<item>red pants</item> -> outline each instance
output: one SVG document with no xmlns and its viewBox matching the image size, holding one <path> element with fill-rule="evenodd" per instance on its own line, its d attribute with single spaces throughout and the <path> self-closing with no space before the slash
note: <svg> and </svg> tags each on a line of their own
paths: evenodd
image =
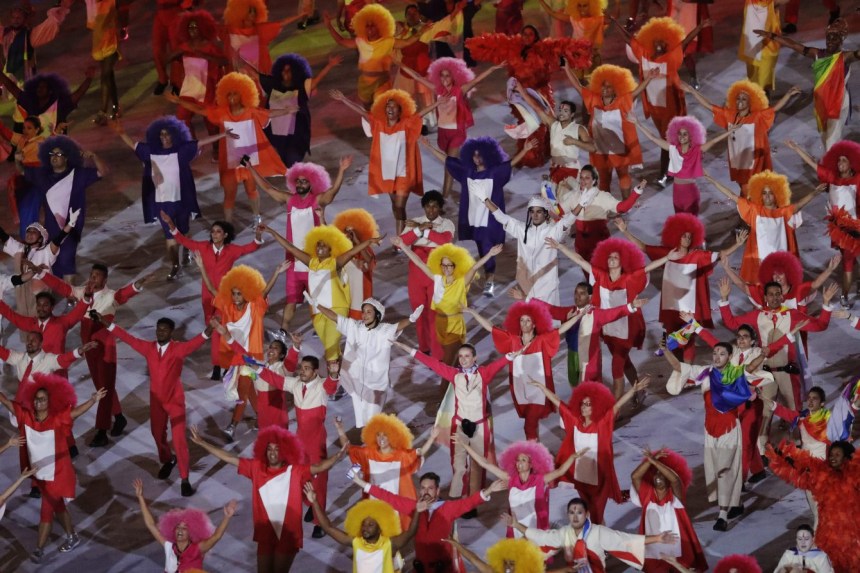
<svg viewBox="0 0 860 573">
<path fill-rule="evenodd" d="M 245 376 L 239 376 L 238 381 L 238 394 L 241 401 L 234 408 L 232 419 L 232 423 L 237 423 L 242 419 L 245 409 L 246 404 L 249 402 L 259 418 L 260 413 L 258 407 L 258 397 L 251 379 Z"/>
<path fill-rule="evenodd" d="M 544 417 L 545 405 L 530 404 L 522 407 L 524 411 L 524 415 L 520 416 L 524 418 L 524 432 L 527 440 L 538 440 L 539 438 L 538 432 L 539 426 L 539 421 Z"/>
<path fill-rule="evenodd" d="M 178 8 L 162 8 L 156 10 L 152 31 L 152 49 L 159 82 L 163 84 L 168 82 L 167 67 L 167 58 L 175 49 L 170 40 L 170 29 L 175 23 L 181 12 Z M 179 61 L 170 62 L 170 82 L 175 86 L 181 86 L 182 80 Z"/>
<path fill-rule="evenodd" d="M 800 0 L 789 0 L 784 9 L 784 19 L 786 23 L 798 24 L 799 9 L 800 5 Z M 840 8 L 836 0 L 821 0 L 821 4 L 830 12 L 834 12 Z"/>
<path fill-rule="evenodd" d="M 202 296 L 202 303 L 204 315 L 204 322 L 207 326 L 215 313 L 214 301 L 214 297 L 204 285 Z M 214 367 L 220 365 L 219 356 L 219 350 L 221 346 L 220 334 L 215 331 L 213 331 L 210 337 L 210 353 L 211 363 Z"/>
<path fill-rule="evenodd" d="M 679 183 L 675 182 L 673 185 L 673 204 L 675 213 L 689 213 L 695 215 L 699 215 L 700 203 L 700 191 L 695 183 Z"/>
<path fill-rule="evenodd" d="M 574 485 L 581 498 L 586 502 L 589 512 L 589 516 L 592 523 L 600 525 L 604 524 L 604 513 L 608 500 L 600 485 L 595 485 L 585 484 L 578 481 L 574 481 Z M 598 480 L 602 479 L 601 475 Z M 634 491 L 632 495 L 636 495 Z"/>
<path fill-rule="evenodd" d="M 120 402 L 116 390 L 116 362 L 106 362 L 105 357 L 104 346 L 101 344 L 84 355 L 90 371 L 94 386 L 97 390 L 103 388 L 107 389 L 107 395 L 98 402 L 96 417 L 96 430 L 106 430 L 110 429 L 113 417 L 122 413 Z"/>
<path fill-rule="evenodd" d="M 307 454 L 309 464 L 316 464 L 327 458 L 327 433 L 325 427 L 326 408 L 317 408 L 309 410 L 301 410 L 297 408 L 296 412 L 297 424 L 296 435 L 303 444 Z M 321 507 L 325 507 L 327 496 L 328 470 L 313 476 L 312 480 Z M 314 524 L 319 525 L 318 521 L 314 515 Z"/>
<path fill-rule="evenodd" d="M 41 495 L 40 523 L 52 523 L 54 516 L 62 514 L 66 512 L 66 507 L 62 497 L 55 497 L 48 493 L 43 485 L 44 482 L 36 481 L 37 485 Z"/>
<path fill-rule="evenodd" d="M 578 177 L 579 170 L 574 168 L 559 166 L 552 166 L 550 169 L 550 179 L 553 183 L 558 184 L 569 177 L 576 178 Z"/>
<path fill-rule="evenodd" d="M 741 426 L 742 466 L 742 472 L 743 480 L 747 479 L 749 475 L 758 473 L 764 470 L 763 461 L 758 446 L 758 438 L 763 421 L 763 400 L 757 399 L 747 405 L 740 417 Z"/>
<path fill-rule="evenodd" d="M 414 265 L 410 263 L 407 287 L 410 305 L 413 310 L 423 304 L 424 310 L 415 324 L 419 348 L 423 353 L 428 351 L 434 358 L 442 359 L 442 349 L 435 332 L 435 313 L 431 308 L 434 285 L 433 281 Z"/>
<path fill-rule="evenodd" d="M 575 233 L 574 248 L 576 252 L 586 260 L 590 261 L 596 246 L 603 240 L 610 238 L 610 233 L 607 221 L 603 220 L 584 221 L 576 220 L 575 225 Z"/>
<path fill-rule="evenodd" d="M 289 416 L 286 407 L 286 398 L 285 393 L 281 390 L 272 390 L 257 393 L 257 405 L 254 410 L 257 410 L 258 426 L 260 430 L 269 426 L 277 426 L 285 428 L 289 425 Z"/>
<path fill-rule="evenodd" d="M 160 462 L 164 464 L 170 461 L 173 455 L 167 437 L 167 423 L 170 422 L 173 445 L 181 479 L 187 479 L 189 475 L 189 456 L 186 435 L 186 410 L 184 396 L 173 402 L 165 402 L 150 393 L 150 429 L 157 448 Z"/>
</svg>

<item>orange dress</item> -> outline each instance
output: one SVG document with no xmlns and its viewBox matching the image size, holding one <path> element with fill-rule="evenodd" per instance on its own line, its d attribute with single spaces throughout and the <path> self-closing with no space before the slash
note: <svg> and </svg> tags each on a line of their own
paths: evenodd
<svg viewBox="0 0 860 573">
<path fill-rule="evenodd" d="M 263 297 L 249 302 L 243 310 L 238 310 L 233 303 L 230 296 L 223 297 L 219 295 L 214 299 L 214 305 L 221 317 L 221 323 L 225 325 L 230 333 L 233 340 L 243 347 L 245 354 L 259 360 L 263 358 L 264 324 L 264 317 L 268 308 L 268 301 Z M 221 345 L 219 351 L 219 365 L 224 368 L 234 365 L 240 366 L 245 364 L 242 354 L 236 353 L 227 344 L 225 338 L 221 336 Z"/>
<path fill-rule="evenodd" d="M 636 126 L 627 120 L 627 115 L 632 110 L 634 101 L 630 94 L 618 94 L 611 104 L 605 105 L 600 94 L 584 87 L 582 94 L 583 101 L 591 117 L 589 128 L 599 152 L 590 153 L 591 164 L 600 169 L 621 167 L 642 164 L 642 155 Z"/>
<path fill-rule="evenodd" d="M 256 108 L 246 108 L 242 113 L 234 115 L 227 107 L 209 107 L 206 113 L 206 119 L 212 123 L 220 126 L 224 129 L 231 128 L 235 134 L 239 135 L 239 139 L 223 138 L 219 141 L 219 173 L 223 181 L 225 177 L 234 177 L 237 182 L 252 179 L 250 172 L 239 164 L 244 155 L 249 156 L 250 162 L 263 177 L 286 176 L 287 169 L 276 150 L 271 144 L 263 130 L 270 122 L 268 110 Z"/>
<path fill-rule="evenodd" d="M 222 40 L 229 61 L 235 69 L 241 69 L 240 57 L 262 73 L 269 73 L 272 63 L 269 51 L 269 45 L 280 33 L 282 26 L 280 22 L 268 22 L 257 24 L 249 28 L 238 28 L 226 27 L 222 28 Z"/>
<path fill-rule="evenodd" d="M 668 124 L 672 118 L 681 115 L 686 115 L 686 106 L 684 93 L 680 90 L 678 70 L 683 62 L 684 54 L 680 44 L 669 48 L 665 54 L 653 58 L 651 51 L 634 39 L 630 44 L 630 48 L 639 64 L 640 74 L 640 80 L 644 80 L 646 74 L 649 70 L 657 68 L 661 74 L 649 82 L 644 91 L 641 98 L 645 117 L 652 119 L 660 132 L 661 137 L 665 137 Z"/>
<path fill-rule="evenodd" d="M 741 197 L 738 201 L 737 206 L 740 217 L 750 228 L 750 235 L 746 243 L 740 273 L 743 280 L 750 284 L 757 284 L 759 280 L 759 270 L 760 262 L 768 255 L 777 251 L 788 251 L 798 257 L 795 229 L 801 222 L 793 205 L 770 209 Z"/>
<path fill-rule="evenodd" d="M 371 118 L 372 143 L 369 166 L 369 195 L 388 194 L 406 195 L 411 192 L 423 196 L 423 176 L 420 151 L 418 145 L 418 140 L 421 134 L 422 122 L 421 116 L 415 114 L 402 120 L 390 127 L 385 119 Z"/>
<path fill-rule="evenodd" d="M 388 454 L 384 454 L 374 447 L 368 446 L 351 446 L 349 450 L 350 461 L 355 464 L 360 464 L 362 472 L 368 482 L 394 494 L 413 500 L 418 499 L 412 475 L 420 469 L 423 459 L 415 449 L 401 450 L 394 450 Z M 405 532 L 410 522 L 410 516 L 401 514 L 401 522 Z"/>
</svg>

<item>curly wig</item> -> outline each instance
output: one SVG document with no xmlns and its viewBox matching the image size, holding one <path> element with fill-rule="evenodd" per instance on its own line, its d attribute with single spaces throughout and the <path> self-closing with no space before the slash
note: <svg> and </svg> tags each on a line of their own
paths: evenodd
<svg viewBox="0 0 860 573">
<path fill-rule="evenodd" d="M 467 166 L 474 167 L 473 158 L 474 152 L 478 151 L 486 168 L 491 169 L 509 160 L 508 154 L 504 151 L 499 143 L 495 138 L 486 136 L 467 139 L 462 146 L 460 152 L 460 160 Z"/>
<path fill-rule="evenodd" d="M 170 133 L 174 148 L 193 139 L 189 129 L 185 123 L 179 120 L 176 116 L 168 115 L 155 120 L 148 127 L 145 134 L 146 142 L 151 149 L 158 152 L 165 151 L 161 143 L 160 133 L 163 128 Z"/>
<path fill-rule="evenodd" d="M 600 420 L 608 411 L 614 407 L 616 401 L 611 391 L 603 383 L 592 381 L 579 383 L 574 389 L 569 400 L 568 405 L 571 410 L 576 416 L 580 416 L 581 405 L 585 398 L 590 398 L 591 402 L 592 412 L 591 418 L 593 421 Z"/>
<path fill-rule="evenodd" d="M 635 90 L 637 86 L 632 74 L 628 69 L 618 66 L 610 64 L 603 64 L 594 69 L 592 73 L 590 84 L 592 90 L 599 90 L 604 83 L 608 83 L 614 90 L 619 97 L 626 94 L 629 94 Z"/>
<path fill-rule="evenodd" d="M 487 562 L 494 572 L 501 573 L 505 571 L 505 561 L 513 561 L 515 564 L 514 573 L 543 573 L 545 569 L 545 557 L 539 546 L 523 538 L 518 539 L 501 539 L 488 549 L 486 554 Z"/>
<path fill-rule="evenodd" d="M 732 554 L 721 559 L 714 567 L 713 573 L 729 573 L 734 569 L 739 573 L 762 573 L 762 570 L 755 558 L 749 555 L 741 554 Z"/>
<path fill-rule="evenodd" d="M 297 189 L 295 185 L 298 178 L 303 178 L 309 181 L 312 194 L 321 194 L 328 190 L 331 186 L 331 180 L 327 171 L 321 166 L 315 163 L 309 162 L 298 162 L 288 169 L 286 180 L 286 184 L 289 191 L 295 193 Z"/>
<path fill-rule="evenodd" d="M 176 47 L 189 41 L 188 26 L 193 22 L 197 24 L 199 36 L 206 40 L 213 41 L 217 40 L 218 25 L 213 15 L 205 9 L 198 9 L 191 11 L 185 11 L 181 13 L 171 31 L 171 40 Z"/>
<path fill-rule="evenodd" d="M 686 35 L 683 27 L 670 17 L 658 17 L 652 18 L 639 29 L 634 38 L 646 49 L 650 49 L 655 41 L 662 41 L 670 47 L 680 46 Z"/>
<path fill-rule="evenodd" d="M 763 204 L 762 194 L 765 187 L 769 187 L 773 193 L 778 207 L 783 207 L 788 206 L 791 202 L 791 190 L 786 176 L 769 170 L 765 170 L 751 176 L 748 182 L 748 197 L 751 202 L 759 205 Z"/>
<path fill-rule="evenodd" d="M 766 94 L 762 88 L 749 80 L 743 79 L 735 82 L 728 88 L 726 98 L 726 107 L 732 109 L 736 109 L 737 105 L 737 97 L 741 92 L 745 92 L 749 96 L 750 102 L 750 110 L 754 113 L 768 108 L 769 102 Z"/>
<path fill-rule="evenodd" d="M 662 458 L 659 461 L 668 467 L 677 474 L 680 480 L 682 489 L 685 493 L 692 480 L 692 472 L 684 457 L 678 453 L 668 448 L 663 448 L 653 454 L 667 454 Z M 657 473 L 657 471 L 652 464 L 643 477 L 644 481 L 652 485 L 654 477 Z"/>
<path fill-rule="evenodd" d="M 239 93 L 242 106 L 249 108 L 255 108 L 259 106 L 259 93 L 253 80 L 246 75 L 238 72 L 231 72 L 222 77 L 219 81 L 216 87 L 216 102 L 219 107 L 224 107 L 228 106 L 227 97 L 229 93 L 234 92 Z"/>
<path fill-rule="evenodd" d="M 589 17 L 597 17 L 602 16 L 608 5 L 608 0 L 589 0 Z M 567 14 L 574 19 L 578 19 L 581 17 L 578 10 L 576 0 L 568 0 L 565 12 Z"/>
<path fill-rule="evenodd" d="M 689 231 L 692 235 L 691 247 L 695 248 L 701 245 L 704 241 L 705 232 L 701 221 L 694 215 L 687 213 L 679 213 L 669 217 L 665 222 L 661 236 L 661 244 L 665 247 L 675 248 L 679 246 L 681 236 Z"/>
<path fill-rule="evenodd" d="M 838 184 L 853 182 L 860 172 L 860 143 L 848 140 L 843 140 L 834 144 L 824 155 L 821 159 L 818 167 L 819 177 L 820 181 Z M 839 178 L 838 159 L 843 156 L 847 158 L 851 167 L 854 172 L 854 176 L 850 178 Z"/>
<path fill-rule="evenodd" d="M 312 257 L 316 256 L 316 245 L 320 240 L 329 246 L 331 250 L 331 257 L 335 258 L 345 253 L 353 248 L 351 241 L 338 228 L 333 225 L 322 225 L 313 228 L 306 236 L 303 251 Z"/>
<path fill-rule="evenodd" d="M 262 462 L 266 462 L 266 451 L 269 444 L 272 443 L 278 445 L 280 460 L 288 465 L 304 464 L 308 463 L 308 458 L 302 442 L 298 437 L 284 428 L 277 426 L 269 426 L 260 430 L 253 446 L 253 455 L 256 460 Z"/>
<path fill-rule="evenodd" d="M 223 21 L 228 27 L 237 28 L 241 27 L 243 21 L 252 7 L 256 10 L 256 24 L 265 23 L 268 19 L 268 11 L 265 0 L 228 0 L 223 15 Z"/>
<path fill-rule="evenodd" d="M 520 336 L 522 333 L 520 326 L 520 318 L 523 316 L 529 316 L 534 323 L 536 334 L 542 334 L 548 332 L 552 329 L 552 319 L 545 305 L 541 303 L 531 301 L 527 302 L 523 301 L 517 301 L 510 308 L 503 324 L 504 329 L 508 332 L 515 335 Z"/>
<path fill-rule="evenodd" d="M 218 297 L 223 299 L 230 300 L 231 294 L 233 288 L 238 288 L 246 301 L 253 301 L 261 297 L 266 285 L 266 281 L 260 272 L 250 266 L 244 265 L 237 265 L 232 268 L 222 279 L 218 289 Z"/>
<path fill-rule="evenodd" d="M 468 251 L 464 248 L 448 243 L 433 249 L 429 255 L 427 261 L 427 265 L 434 274 L 439 275 L 443 275 L 441 264 L 444 258 L 449 259 L 454 265 L 453 276 L 456 278 L 461 278 L 475 265 L 475 261 Z"/>
<path fill-rule="evenodd" d="M 458 58 L 446 57 L 442 57 L 433 61 L 430 65 L 427 71 L 427 78 L 438 90 L 441 86 L 441 75 L 442 71 L 446 70 L 450 73 L 454 85 L 460 87 L 473 80 L 475 76 L 464 60 Z"/>
<path fill-rule="evenodd" d="M 389 38 L 393 36 L 395 32 L 395 20 L 390 11 L 384 7 L 378 4 L 369 4 L 360 9 L 351 20 L 351 24 L 356 36 L 364 39 L 367 38 L 365 28 L 368 21 L 375 21 L 375 23 L 381 38 Z"/>
<path fill-rule="evenodd" d="M 532 472 L 539 475 L 545 474 L 553 471 L 555 467 L 552 455 L 544 445 L 536 441 L 523 441 L 513 442 L 499 457 L 499 467 L 503 469 L 510 477 L 517 473 L 516 465 L 517 457 L 521 454 L 528 456 L 531 462 Z"/>
<path fill-rule="evenodd" d="M 393 508 L 386 502 L 375 499 L 365 499 L 360 501 L 347 511 L 344 523 L 344 530 L 351 537 L 361 537 L 361 525 L 364 520 L 369 517 L 375 520 L 379 527 L 382 535 L 389 538 L 399 535 L 401 531 L 400 518 Z"/>
<path fill-rule="evenodd" d="M 798 286 L 803 282 L 803 272 L 801 263 L 797 256 L 787 251 L 777 251 L 767 255 L 760 265 L 758 276 L 760 284 L 764 285 L 774 280 L 774 274 L 778 272 L 785 274 L 788 284 L 793 287 Z"/>
<path fill-rule="evenodd" d="M 33 411 L 33 401 L 37 392 L 43 389 L 49 394 L 48 409 L 49 415 L 55 415 L 68 409 L 74 408 L 77 404 L 77 397 L 74 389 L 67 379 L 54 374 L 34 373 L 30 382 L 20 384 L 16 399 L 24 409 Z"/>
<path fill-rule="evenodd" d="M 81 149 L 73 139 L 63 135 L 56 135 L 48 138 L 39 144 L 38 153 L 38 157 L 43 171 L 51 172 L 50 158 L 49 154 L 53 149 L 58 148 L 65 154 L 67 161 L 67 171 L 80 167 L 83 163 L 83 158 L 81 153 Z"/>
<path fill-rule="evenodd" d="M 175 543 L 175 529 L 181 523 L 185 523 L 188 527 L 190 539 L 192 543 L 199 543 L 207 539 L 213 535 L 215 529 L 211 521 L 206 513 L 200 510 L 192 508 L 180 509 L 176 508 L 169 511 L 161 516 L 158 520 L 158 529 L 162 536 L 171 543 Z"/>
<path fill-rule="evenodd" d="M 361 208 L 352 208 L 344 211 L 338 214 L 333 221 L 333 225 L 340 230 L 345 233 L 347 228 L 352 228 L 356 235 L 359 241 L 364 241 L 370 238 L 379 236 L 379 229 L 376 221 L 372 214 L 366 210 Z"/>
<path fill-rule="evenodd" d="M 301 85 L 305 80 L 313 78 L 313 74 L 310 65 L 306 59 L 297 53 L 288 53 L 280 56 L 276 59 L 272 66 L 270 75 L 277 81 L 281 82 L 281 75 L 285 67 L 289 66 L 292 76 L 292 85 Z"/>
<path fill-rule="evenodd" d="M 412 448 L 413 438 L 413 434 L 405 424 L 394 414 L 387 414 L 381 413 L 373 416 L 363 428 L 361 434 L 362 442 L 368 447 L 376 449 L 376 437 L 378 433 L 384 433 L 388 438 L 390 446 L 396 450 L 407 450 Z"/>
<path fill-rule="evenodd" d="M 385 109 L 389 100 L 394 100 L 399 106 L 401 110 L 400 120 L 408 118 L 415 114 L 417 109 L 415 102 L 411 95 L 407 91 L 396 89 L 390 89 L 377 96 L 372 105 L 370 112 L 372 116 L 380 120 L 386 119 Z M 365 7 L 366 8 L 378 5 L 370 5 Z"/>
<path fill-rule="evenodd" d="M 670 145 L 679 146 L 678 134 L 681 129 L 685 129 L 689 133 L 691 144 L 702 146 L 706 140 L 706 130 L 702 123 L 696 118 L 688 115 L 689 116 L 677 116 L 672 119 L 667 127 L 666 138 Z"/>
<path fill-rule="evenodd" d="M 44 82 L 47 86 L 51 95 L 52 101 L 57 101 L 58 107 L 62 109 L 74 109 L 75 105 L 73 102 L 68 84 L 62 77 L 54 73 L 40 73 L 27 80 L 24 84 L 20 98 L 16 102 L 30 114 L 37 113 L 40 107 L 38 103 L 39 99 L 37 95 L 38 86 Z"/>
<path fill-rule="evenodd" d="M 644 255 L 641 250 L 628 240 L 616 238 L 610 238 L 599 242 L 593 253 L 591 260 L 591 265 L 603 271 L 608 271 L 608 258 L 611 253 L 618 252 L 620 256 L 622 269 L 624 273 L 631 273 L 637 270 L 645 268 L 645 260 Z"/>
</svg>

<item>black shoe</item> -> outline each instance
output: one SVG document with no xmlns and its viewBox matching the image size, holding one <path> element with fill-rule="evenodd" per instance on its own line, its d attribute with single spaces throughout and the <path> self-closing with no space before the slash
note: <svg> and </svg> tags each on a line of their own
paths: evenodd
<svg viewBox="0 0 860 573">
<path fill-rule="evenodd" d="M 421 131 L 421 135 L 423 136 L 427 136 L 429 134 L 429 130 L 427 126 L 426 125 L 422 125 Z"/>
<path fill-rule="evenodd" d="M 75 458 L 79 455 L 79 451 L 76 445 L 73 445 L 69 447 L 69 454 L 71 459 Z"/>
<path fill-rule="evenodd" d="M 322 528 L 318 525 L 313 527 L 312 538 L 317 539 L 323 538 L 326 535 Z"/>
<path fill-rule="evenodd" d="M 760 482 L 766 479 L 767 475 L 766 471 L 762 470 L 762 471 L 756 473 L 749 477 L 748 482 L 751 484 L 755 484 Z"/>
<path fill-rule="evenodd" d="M 763 455 L 761 456 L 763 465 L 765 468 L 769 467 L 769 460 L 767 456 Z"/>
<path fill-rule="evenodd" d="M 744 509 L 743 505 L 738 505 L 740 506 L 735 506 L 730 508 L 728 512 L 728 519 L 735 519 L 739 517 L 744 514 Z"/>
<path fill-rule="evenodd" d="M 38 487 L 34 486 L 33 486 L 30 491 L 28 495 L 29 498 L 36 499 L 40 499 L 41 497 L 41 492 Z"/>
<path fill-rule="evenodd" d="M 164 480 L 168 479 L 171 473 L 177 462 L 175 455 L 169 461 L 163 464 L 157 475 L 158 479 Z"/>
<path fill-rule="evenodd" d="M 473 509 L 461 515 L 462 520 L 463 519 L 473 519 L 477 518 L 478 515 L 477 508 L 473 508 Z"/>
<path fill-rule="evenodd" d="M 210 379 L 214 381 L 220 381 L 221 379 L 221 370 L 220 366 L 214 366 L 211 374 Z"/>
<path fill-rule="evenodd" d="M 180 88 L 179 87 L 175 85 L 171 85 L 171 91 L 173 95 L 178 96 L 179 96 L 180 92 Z"/>
<path fill-rule="evenodd" d="M 166 89 L 168 84 L 166 82 L 164 83 L 158 83 L 154 89 L 153 94 L 157 96 L 161 96 L 164 92 Z"/>
<path fill-rule="evenodd" d="M 181 482 L 181 497 L 189 497 L 193 495 L 195 491 L 187 479 L 183 479 Z"/>
<path fill-rule="evenodd" d="M 781 30 L 782 34 L 788 35 L 793 34 L 797 32 L 797 28 L 795 24 L 793 23 L 788 23 L 783 26 Z"/>
<path fill-rule="evenodd" d="M 315 10 L 311 16 L 312 17 L 309 17 L 307 21 L 307 25 L 314 25 L 318 24 L 321 20 L 321 17 L 318 10 Z"/>
<path fill-rule="evenodd" d="M 297 28 L 300 30 L 304 30 L 306 29 L 308 25 L 308 21 L 306 20 L 302 21 L 297 24 Z"/>
<path fill-rule="evenodd" d="M 110 435 L 114 437 L 120 436 L 128 423 L 124 415 L 120 413 L 115 417 L 113 425 L 110 431 Z"/>
<path fill-rule="evenodd" d="M 715 523 L 712 530 L 724 532 L 728 530 L 728 524 L 726 520 L 722 518 L 719 518 Z"/>
<path fill-rule="evenodd" d="M 109 443 L 106 430 L 98 430 L 95 436 L 89 444 L 89 447 L 106 447 Z"/>
<path fill-rule="evenodd" d="M 304 516 L 304 522 L 309 523 L 313 521 L 314 517 L 313 511 L 312 507 L 308 507 L 308 508 Z"/>
</svg>

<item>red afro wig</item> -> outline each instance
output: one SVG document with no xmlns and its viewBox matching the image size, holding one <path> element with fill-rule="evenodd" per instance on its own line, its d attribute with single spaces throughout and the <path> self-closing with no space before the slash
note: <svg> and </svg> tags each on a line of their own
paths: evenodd
<svg viewBox="0 0 860 573">
<path fill-rule="evenodd" d="M 762 569 L 754 557 L 742 554 L 733 554 L 725 557 L 720 560 L 713 569 L 713 573 L 730 573 L 733 569 L 740 573 L 762 573 Z"/>
<path fill-rule="evenodd" d="M 259 106 L 259 93 L 253 80 L 247 75 L 237 72 L 231 72 L 222 77 L 218 82 L 216 89 L 216 102 L 219 107 L 224 107 L 228 106 L 227 95 L 232 92 L 238 93 L 240 97 L 241 105 L 247 108 L 255 108 Z"/>
<path fill-rule="evenodd" d="M 762 194 L 766 187 L 770 188 L 774 196 L 777 207 L 783 207 L 788 206 L 791 202 L 792 193 L 786 176 L 769 170 L 765 170 L 751 176 L 748 182 L 748 197 L 751 202 L 759 205 L 763 204 Z"/>
<path fill-rule="evenodd" d="M 579 383 L 574 389 L 569 400 L 568 405 L 574 415 L 580 416 L 581 409 L 581 405 L 585 398 L 590 398 L 592 406 L 592 421 L 600 420 L 608 411 L 614 407 L 616 401 L 611 391 L 603 383 L 592 381 Z"/>
<path fill-rule="evenodd" d="M 199 10 L 187 11 L 181 13 L 171 31 L 171 40 L 175 46 L 179 46 L 189 41 L 188 27 L 193 22 L 197 25 L 198 31 L 201 37 L 212 42 L 217 39 L 217 23 L 211 13 L 203 9 L 197 9 Z"/>
<path fill-rule="evenodd" d="M 681 129 L 687 130 L 692 144 L 702 146 L 706 140 L 706 129 L 698 119 L 693 116 L 677 116 L 670 121 L 667 129 L 666 140 L 672 145 L 679 146 L 678 134 Z"/>
<path fill-rule="evenodd" d="M 824 155 L 821 159 L 818 168 L 818 177 L 823 182 L 838 184 L 848 184 L 856 182 L 857 175 L 860 173 L 860 144 L 853 141 L 843 140 L 834 144 Z M 838 164 L 839 158 L 843 156 L 847 158 L 854 175 L 849 178 L 840 178 L 839 173 Z"/>
<path fill-rule="evenodd" d="M 518 336 L 522 335 L 520 324 L 521 317 L 525 316 L 529 316 L 535 324 L 535 332 L 539 335 L 548 332 L 552 329 L 552 319 L 546 307 L 542 303 L 536 302 L 532 302 L 518 301 L 511 306 L 505 319 L 503 326 L 507 332 Z"/>
<path fill-rule="evenodd" d="M 608 257 L 615 252 L 619 253 L 621 261 L 621 266 L 624 273 L 630 273 L 644 268 L 645 264 L 645 260 L 644 255 L 638 247 L 628 240 L 616 238 L 611 238 L 600 241 L 594 251 L 590 262 L 592 266 L 606 272 L 608 271 Z"/>
<path fill-rule="evenodd" d="M 429 67 L 427 73 L 427 79 L 435 86 L 437 90 L 441 88 L 441 72 L 448 71 L 452 78 L 454 85 L 460 87 L 474 79 L 475 75 L 463 59 L 448 57 L 442 57 L 433 61 Z"/>
<path fill-rule="evenodd" d="M 386 117 L 385 109 L 387 104 L 390 100 L 394 100 L 399 106 L 401 111 L 400 119 L 402 120 L 412 116 L 416 113 L 416 105 L 414 100 L 410 94 L 404 90 L 394 89 L 390 89 L 377 96 L 372 105 L 370 112 L 372 116 L 383 121 Z"/>
<path fill-rule="evenodd" d="M 780 273 L 785 274 L 787 283 L 793 287 L 798 286 L 803 282 L 803 272 L 800 260 L 792 253 L 785 251 L 776 251 L 767 256 L 761 263 L 758 276 L 759 280 L 759 284 L 764 285 L 774 280 L 774 273 Z"/>
<path fill-rule="evenodd" d="M 528 456 L 531 462 L 532 472 L 539 475 L 545 474 L 553 471 L 555 467 L 552 455 L 544 445 L 535 441 L 519 441 L 510 445 L 502 454 L 499 459 L 499 465 L 509 476 L 513 476 L 517 474 L 516 464 L 517 458 L 521 453 Z"/>
<path fill-rule="evenodd" d="M 632 74 L 628 69 L 618 66 L 610 64 L 603 64 L 593 70 L 590 83 L 590 89 L 599 91 L 604 83 L 608 83 L 614 90 L 618 97 L 629 94 L 635 90 L 637 86 Z"/>
<path fill-rule="evenodd" d="M 302 443 L 294 434 L 283 428 L 278 426 L 269 426 L 259 431 L 258 436 L 254 443 L 253 456 L 257 461 L 266 462 L 266 451 L 269 444 L 273 443 L 277 445 L 279 449 L 279 460 L 286 463 L 287 465 L 306 464 L 308 459 Z"/>
<path fill-rule="evenodd" d="M 48 413 L 52 416 L 73 408 L 77 405 L 77 397 L 73 387 L 65 378 L 52 374 L 36 373 L 31 376 L 32 381 L 20 384 L 16 399 L 23 409 L 34 411 L 33 401 L 37 392 L 44 389 L 48 394 Z"/>
<path fill-rule="evenodd" d="M 682 235 L 688 232 L 692 234 L 691 248 L 696 248 L 703 244 L 705 235 L 704 228 L 700 220 L 694 215 L 687 213 L 679 213 L 669 217 L 665 222 L 661 236 L 661 243 L 664 247 L 675 248 L 679 246 Z"/>
<path fill-rule="evenodd" d="M 659 454 L 666 454 L 658 460 L 677 474 L 681 482 L 682 490 L 686 492 L 692 480 L 692 472 L 684 457 L 671 449 L 663 448 L 653 453 L 655 456 Z M 642 479 L 653 486 L 653 479 L 657 472 L 653 464 L 644 475 Z"/>
<path fill-rule="evenodd" d="M 744 79 L 735 82 L 728 88 L 726 99 L 726 107 L 730 109 L 737 109 L 737 97 L 742 92 L 746 93 L 750 99 L 749 107 L 752 112 L 757 112 L 768 108 L 769 102 L 766 94 L 762 88 L 749 80 Z"/>
<path fill-rule="evenodd" d="M 181 523 L 185 523 L 189 531 L 189 536 L 192 543 L 199 543 L 207 539 L 213 535 L 215 529 L 207 514 L 200 510 L 190 508 L 185 509 L 174 509 L 161 516 L 158 521 L 158 527 L 159 531 L 164 538 L 171 543 L 175 543 L 175 529 Z"/>
<path fill-rule="evenodd" d="M 286 180 L 287 187 L 290 192 L 296 193 L 296 181 L 300 178 L 306 179 L 310 185 L 310 193 L 314 195 L 321 194 L 327 191 L 331 186 L 331 180 L 327 171 L 321 166 L 315 163 L 309 162 L 297 162 L 290 167 L 287 173 Z"/>
</svg>

